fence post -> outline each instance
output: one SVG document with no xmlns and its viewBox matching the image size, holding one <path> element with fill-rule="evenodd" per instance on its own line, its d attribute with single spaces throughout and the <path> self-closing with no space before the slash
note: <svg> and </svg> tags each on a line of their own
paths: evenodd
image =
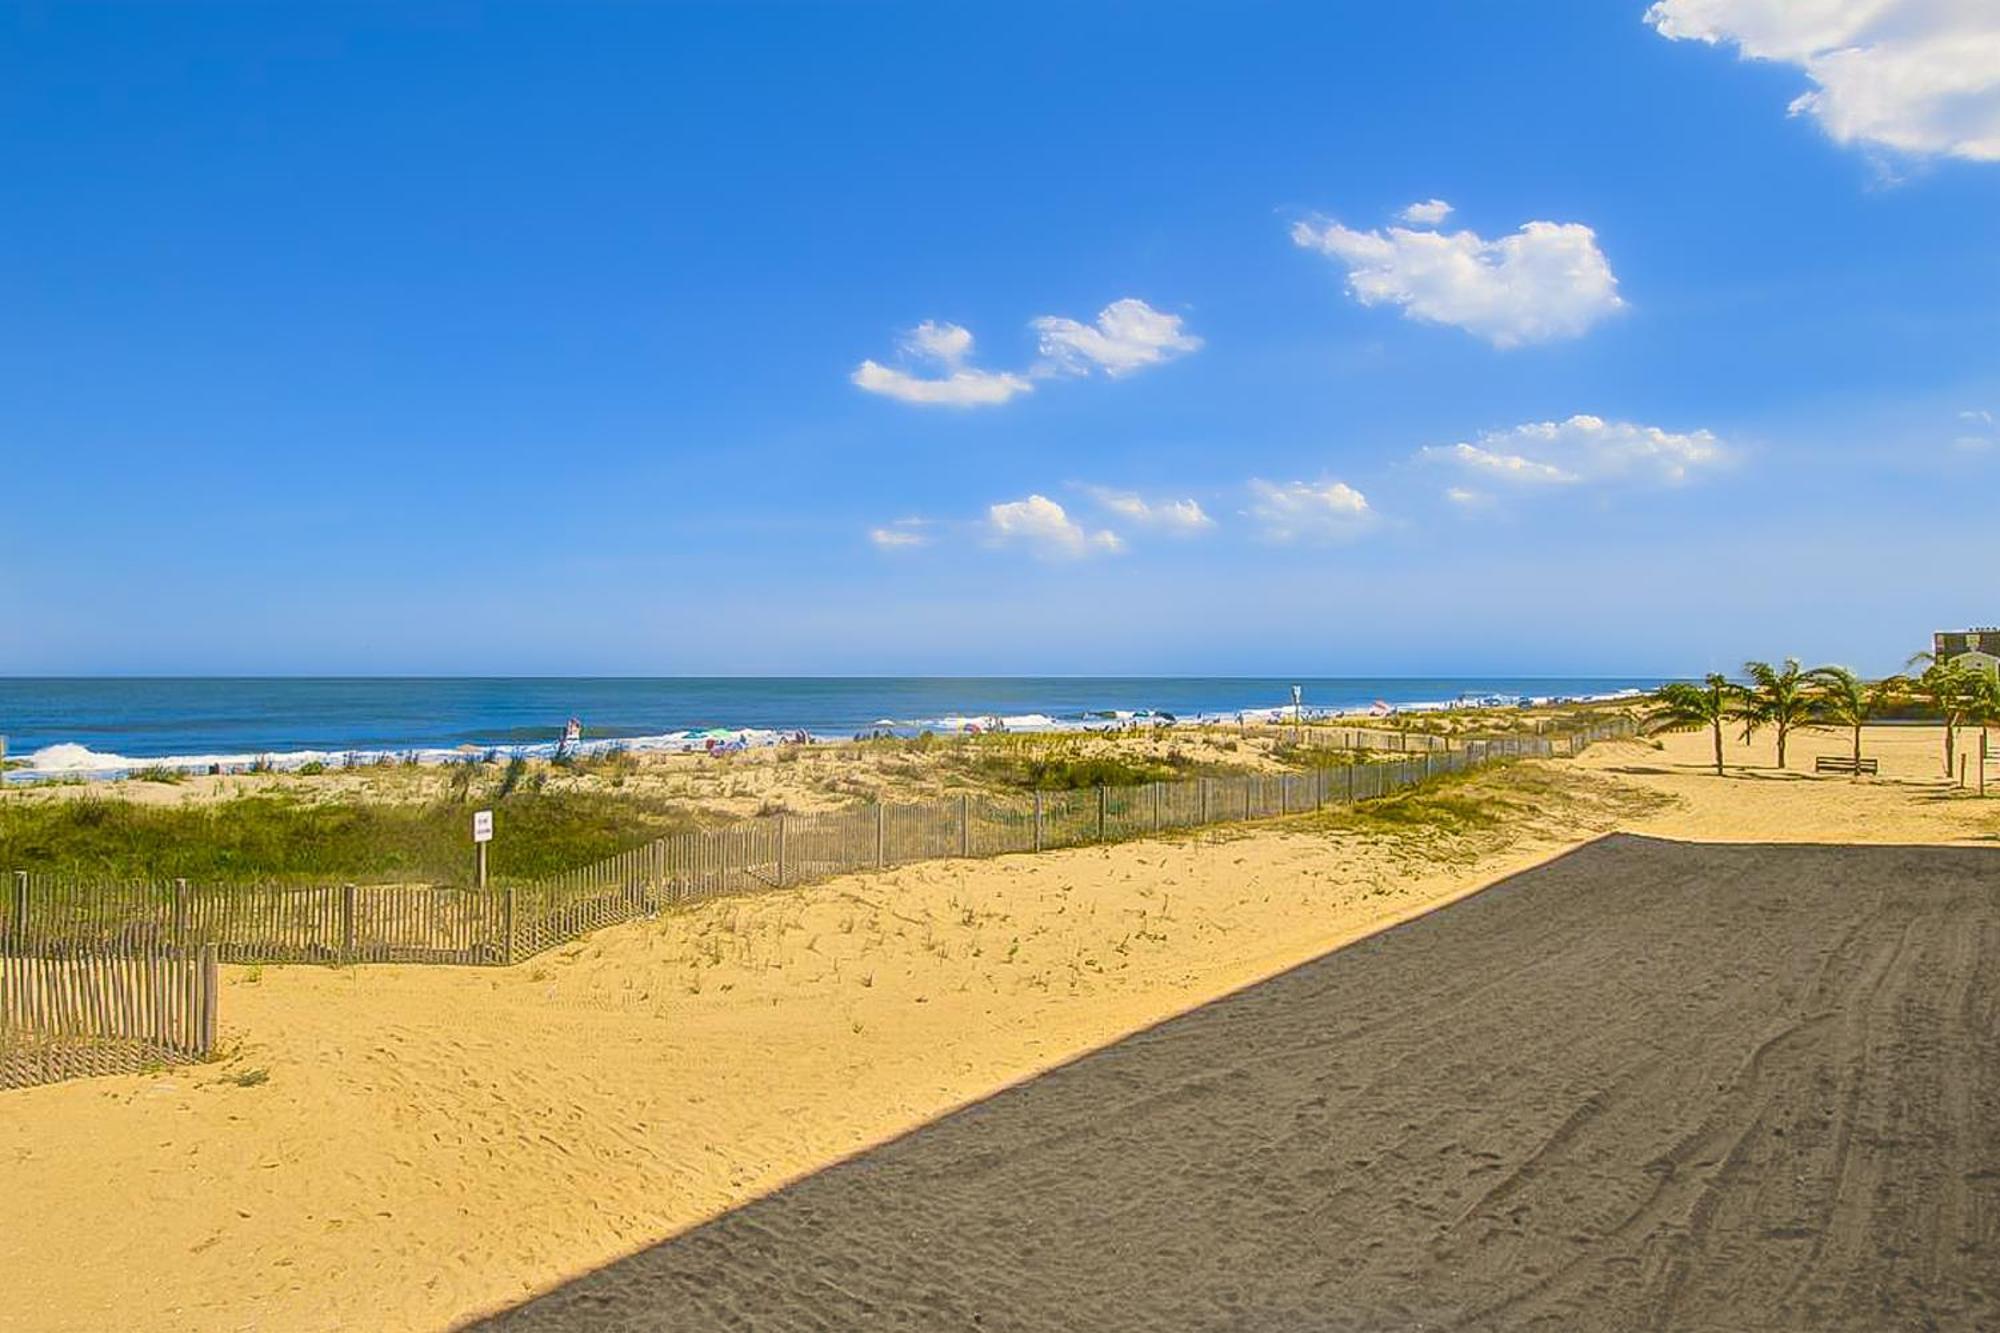
<svg viewBox="0 0 2000 1333">
<path fill-rule="evenodd" d="M 1428 781 L 1432 775 L 1432 762 L 1431 753 L 1428 749 L 1423 753 L 1424 780 Z"/>
<path fill-rule="evenodd" d="M 342 958 L 351 964 L 356 958 L 356 909 L 358 892 L 356 886 L 350 883 L 342 886 L 341 908 L 342 928 Z"/>
<path fill-rule="evenodd" d="M 186 878 L 176 878 L 172 885 L 172 946 L 177 949 L 186 948 L 188 931 L 187 882 Z"/>
<path fill-rule="evenodd" d="M 961 793 L 959 804 L 960 846 L 960 858 L 970 858 L 969 794 Z"/>
<path fill-rule="evenodd" d="M 1355 803 L 1355 783 L 1356 765 L 1350 762 L 1346 767 L 1347 804 L 1351 806 Z"/>
<path fill-rule="evenodd" d="M 876 808 L 875 854 L 876 866 L 879 870 L 886 865 L 886 807 L 878 801 Z"/>
<path fill-rule="evenodd" d="M 1042 851 L 1043 839 L 1043 800 L 1041 791 L 1037 789 L 1033 796 L 1033 850 L 1037 852 Z"/>
<path fill-rule="evenodd" d="M 1106 824 L 1106 788 L 1101 784 L 1097 790 L 1097 841 L 1101 843 L 1105 840 Z"/>
<path fill-rule="evenodd" d="M 783 888 L 785 881 L 786 821 L 783 812 L 776 815 L 776 866 L 775 881 L 777 887 Z"/>
<path fill-rule="evenodd" d="M 200 1007 L 196 1054 L 206 1056 L 212 1052 L 215 1044 L 219 1001 L 218 968 L 215 945 L 205 942 L 200 946 L 198 963 Z"/>
<path fill-rule="evenodd" d="M 517 952 L 516 931 L 516 890 L 510 886 L 505 890 L 503 905 L 504 961 L 510 965 L 515 961 Z"/>
<path fill-rule="evenodd" d="M 25 949 L 28 940 L 29 878 L 28 872 L 16 870 L 14 874 L 14 896 L 12 916 L 15 946 Z"/>
<path fill-rule="evenodd" d="M 1152 830 L 1156 833 L 1161 829 L 1161 783 L 1156 781 L 1151 784 L 1152 790 Z"/>
<path fill-rule="evenodd" d="M 1325 788 L 1326 768 L 1314 768 L 1313 773 L 1315 804 L 1315 811 L 1323 811 L 1325 802 Z"/>
<path fill-rule="evenodd" d="M 1208 821 L 1208 780 L 1204 778 L 1197 778 L 1198 792 L 1198 818 L 1197 823 L 1205 825 Z"/>
</svg>

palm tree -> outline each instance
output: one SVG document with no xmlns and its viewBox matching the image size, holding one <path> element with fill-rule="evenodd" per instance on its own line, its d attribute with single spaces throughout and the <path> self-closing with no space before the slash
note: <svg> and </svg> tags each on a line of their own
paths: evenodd
<svg viewBox="0 0 2000 1333">
<path fill-rule="evenodd" d="M 1979 725 L 1978 776 L 1978 794 L 1984 797 L 1986 789 L 1986 758 L 1990 747 L 1989 728 L 2000 722 L 2000 675 L 1978 671 L 1968 672 L 1970 679 L 1965 720 Z"/>
<path fill-rule="evenodd" d="M 1719 777 L 1724 773 L 1723 748 L 1724 724 L 1742 714 L 1742 690 L 1719 674 L 1711 672 L 1700 686 L 1686 681 L 1662 685 L 1654 695 L 1654 706 L 1647 718 L 1648 723 L 1659 730 L 1695 730 L 1706 726 L 1713 734 L 1715 770 Z"/>
<path fill-rule="evenodd" d="M 1924 665 L 1924 670 L 1911 684 L 1912 691 L 1942 717 L 1944 725 L 1944 771 L 1948 781 L 1955 775 L 1956 731 L 1963 721 L 1977 689 L 1978 674 L 1950 659 L 1927 651 L 1912 655 L 1909 666 Z"/>
<path fill-rule="evenodd" d="M 1840 666 L 1823 666 L 1804 673 L 1814 688 L 1814 702 L 1819 713 L 1825 720 L 1851 729 L 1855 778 L 1859 778 L 1863 727 L 1895 700 L 1904 682 L 1896 676 L 1869 684 L 1850 670 Z"/>
<path fill-rule="evenodd" d="M 1749 681 L 1743 713 L 1746 741 L 1761 726 L 1769 725 L 1775 730 L 1777 762 L 1781 769 L 1786 767 L 1787 738 L 1792 731 L 1813 725 L 1814 702 L 1809 682 L 1797 659 L 1786 658 L 1782 670 L 1762 661 L 1747 661 L 1743 670 Z"/>
</svg>

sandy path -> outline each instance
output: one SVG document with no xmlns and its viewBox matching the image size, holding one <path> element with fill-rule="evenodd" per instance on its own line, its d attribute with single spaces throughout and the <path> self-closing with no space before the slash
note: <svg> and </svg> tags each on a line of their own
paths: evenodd
<svg viewBox="0 0 2000 1333">
<path fill-rule="evenodd" d="M 1171 1327 L 1294 1329 L 1485 1327 L 1776 1329 L 1980 1327 L 2000 1319 L 2000 850 L 1674 844 L 1621 836 L 1094 1054 L 524 1307 L 501 1327 L 1152 1329 Z"/>
<path fill-rule="evenodd" d="M 3 1328 L 434 1328 L 508 1303 L 676 1233 L 976 1098 L 1478 887 L 1616 825 L 1726 838 L 1985 839 L 2000 831 L 1999 803 L 1941 799 L 1931 733 L 1890 738 L 1909 749 L 1880 784 L 1700 774 L 1701 737 L 1594 750 L 1583 762 L 1524 768 L 1567 778 L 1478 840 L 1279 828 L 972 863 L 942 863 L 702 908 L 615 930 L 509 970 L 406 967 L 232 969 L 222 1005 L 228 1062 L 167 1075 L 87 1081 L 0 1096 L 0 1226 L 17 1297 L 0 1309 Z M 1678 810 L 1641 810 L 1639 788 L 1671 794 Z"/>
</svg>

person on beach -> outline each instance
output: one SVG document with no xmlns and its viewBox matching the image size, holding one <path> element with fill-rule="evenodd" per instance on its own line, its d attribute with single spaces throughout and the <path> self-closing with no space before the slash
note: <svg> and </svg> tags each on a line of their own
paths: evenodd
<svg viewBox="0 0 2000 1333">
<path fill-rule="evenodd" d="M 566 723 L 562 737 L 557 749 L 557 757 L 564 757 L 573 753 L 580 744 L 582 737 L 582 725 L 579 719 L 573 716 Z"/>
</svg>

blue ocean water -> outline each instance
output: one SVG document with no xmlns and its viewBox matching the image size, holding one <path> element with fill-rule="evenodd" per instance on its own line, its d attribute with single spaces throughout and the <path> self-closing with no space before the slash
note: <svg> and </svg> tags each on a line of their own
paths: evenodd
<svg viewBox="0 0 2000 1333">
<path fill-rule="evenodd" d="M 715 729 L 741 734 L 750 742 L 800 730 L 833 739 L 884 727 L 902 733 L 991 725 L 993 718 L 1016 730 L 1092 726 L 1123 716 L 1233 717 L 1240 712 L 1288 708 L 1296 683 L 1309 710 L 1360 710 L 1380 701 L 1400 707 L 1444 703 L 1467 695 L 1512 698 L 1588 697 L 1654 686 L 1648 679 L 1485 677 L 1288 679 L 1284 678 L 0 678 L 0 731 L 13 758 L 35 758 L 41 772 L 114 772 L 139 762 L 242 763 L 269 755 L 281 764 L 354 752 L 447 755 L 466 747 L 546 752 L 572 716 L 583 721 L 586 741 L 674 749 Z"/>
</svg>

